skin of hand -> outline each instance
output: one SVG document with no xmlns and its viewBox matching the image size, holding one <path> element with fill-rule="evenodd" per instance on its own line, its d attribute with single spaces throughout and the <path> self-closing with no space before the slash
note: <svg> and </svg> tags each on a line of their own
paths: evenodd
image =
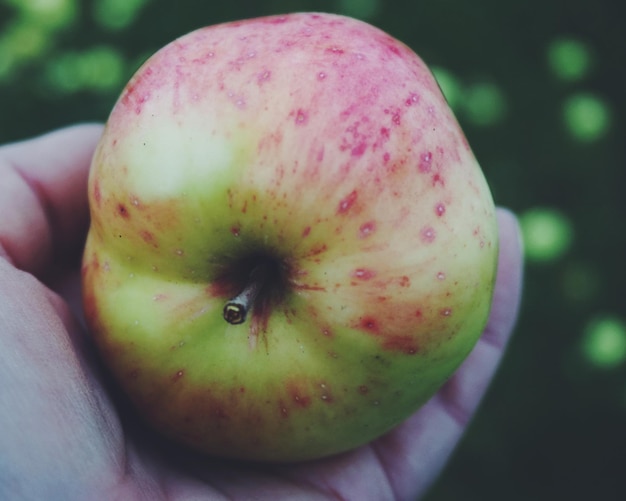
<svg viewBox="0 0 626 501">
<path fill-rule="evenodd" d="M 441 472 L 460 439 L 496 371 L 517 318 L 521 294 L 523 268 L 520 232 L 515 215 L 504 209 L 497 209 L 501 239 L 499 266 L 491 316 L 481 339 L 462 366 L 424 407 L 389 434 L 356 450 L 326 459 L 292 465 L 257 465 L 210 459 L 182 450 L 152 434 L 133 414 L 100 365 L 81 320 L 80 291 L 80 257 L 88 224 L 87 179 L 91 156 L 103 128 L 99 124 L 84 124 L 58 130 L 40 137 L 0 147 L 0 452 L 0 499 L 41 500 L 161 500 L 281 499 L 412 500 L 423 494 Z"/>
</svg>

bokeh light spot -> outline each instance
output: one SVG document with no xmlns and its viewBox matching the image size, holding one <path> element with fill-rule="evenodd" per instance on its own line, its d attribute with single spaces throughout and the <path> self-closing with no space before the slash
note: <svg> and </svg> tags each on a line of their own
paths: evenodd
<svg viewBox="0 0 626 501">
<path fill-rule="evenodd" d="M 342 14 L 362 19 L 373 18 L 377 13 L 380 6 L 379 0 L 338 0 L 338 11 Z"/>
<path fill-rule="evenodd" d="M 493 83 L 487 82 L 481 82 L 473 85 L 467 88 L 463 95 L 463 106 L 466 117 L 475 125 L 482 126 L 488 126 L 493 125 L 501 121 L 505 117 L 507 106 L 506 99 L 501 89 Z"/>
<path fill-rule="evenodd" d="M 105 92 L 118 89 L 125 77 L 125 64 L 120 52 L 115 48 L 107 46 L 103 46 L 80 52 L 67 52 L 50 61 L 46 74 L 48 83 L 53 89 L 62 93 L 70 93 L 82 90 L 88 90 L 98 92 Z"/>
<path fill-rule="evenodd" d="M 524 240 L 526 257 L 531 261 L 540 262 L 546 262 L 553 261 L 559 258 L 570 248 L 573 238 L 573 226 L 569 219 L 559 211 L 548 208 L 534 208 L 520 215 L 520 222 Z"/>
<path fill-rule="evenodd" d="M 7 73 L 17 64 L 22 61 L 33 59 L 39 56 L 46 50 L 48 39 L 46 31 L 39 25 L 22 20 L 14 23 L 4 30 L 0 39 L 0 73 Z"/>
<path fill-rule="evenodd" d="M 10 0 L 9 3 L 13 4 L 18 10 L 18 14 L 20 19 L 47 29 L 58 29 L 70 25 L 75 18 L 77 11 L 77 0 Z"/>
<path fill-rule="evenodd" d="M 55 90 L 66 93 L 74 92 L 82 87 L 82 77 L 80 73 L 79 62 L 79 56 L 74 53 L 68 52 L 50 61 L 47 67 L 46 75 L 46 79 L 49 85 Z"/>
<path fill-rule="evenodd" d="M 582 79 L 589 73 L 592 63 L 592 58 L 590 50 L 583 42 L 573 39 L 556 39 L 547 47 L 547 58 L 550 68 L 555 75 L 559 78 L 566 81 L 576 81 Z"/>
<path fill-rule="evenodd" d="M 584 355 L 588 362 L 597 367 L 609 369 L 621 365 L 626 359 L 626 325 L 618 318 L 611 316 L 605 316 L 591 321 L 586 327 L 584 333 L 582 346 Z"/>
<path fill-rule="evenodd" d="M 563 108 L 563 117 L 566 128 L 573 137 L 584 142 L 591 142 L 596 140 L 605 135 L 610 126 L 611 119 L 608 107 L 601 98 L 592 94 L 579 93 L 568 98 L 565 102 Z"/>
<path fill-rule="evenodd" d="M 116 89 L 123 83 L 125 66 L 123 57 L 119 51 L 113 47 L 109 46 L 101 46 L 93 49 L 87 52 L 83 55 L 83 69 L 87 86 L 96 91 L 107 91 Z"/>
<path fill-rule="evenodd" d="M 440 87 L 442 92 L 451 108 L 456 112 L 458 110 L 462 100 L 462 85 L 458 78 L 450 71 L 441 67 L 435 66 L 431 68 L 432 72 Z"/>
<path fill-rule="evenodd" d="M 18 77 L 20 69 L 30 63 L 42 58 L 54 49 L 57 32 L 70 27 L 76 17 L 77 9 L 77 0 L 6 0 L 14 10 L 10 19 L 0 21 L 0 82 L 6 82 Z"/>
<path fill-rule="evenodd" d="M 96 0 L 93 5 L 93 16 L 97 23 L 103 27 L 112 30 L 121 30 L 131 25 L 136 19 L 141 9 L 150 0 Z"/>
</svg>

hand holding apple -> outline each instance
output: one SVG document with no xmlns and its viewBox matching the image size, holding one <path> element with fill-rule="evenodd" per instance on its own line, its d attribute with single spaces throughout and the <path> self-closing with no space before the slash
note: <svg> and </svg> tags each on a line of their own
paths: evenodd
<svg viewBox="0 0 626 501">
<path fill-rule="evenodd" d="M 140 412 L 162 433 L 210 454 L 267 461 L 303 460 L 347 450 L 387 432 L 425 402 L 456 369 L 479 338 L 488 316 L 497 265 L 497 230 L 493 203 L 480 168 L 426 65 L 404 45 L 374 27 L 348 18 L 324 14 L 295 14 L 219 25 L 195 31 L 166 46 L 147 61 L 128 84 L 112 112 L 94 157 L 89 182 L 91 225 L 83 262 L 84 303 L 88 323 L 105 361 Z"/>
</svg>

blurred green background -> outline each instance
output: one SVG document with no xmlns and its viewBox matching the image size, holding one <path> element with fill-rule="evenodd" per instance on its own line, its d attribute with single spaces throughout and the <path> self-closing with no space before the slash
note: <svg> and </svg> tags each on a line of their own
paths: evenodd
<svg viewBox="0 0 626 501">
<path fill-rule="evenodd" d="M 339 12 L 369 21 L 406 43 L 431 65 L 490 182 L 497 203 L 514 209 L 520 217 L 526 244 L 526 277 L 522 315 L 499 375 L 452 461 L 428 495 L 427 500 L 485 500 L 626 499 L 626 289 L 626 230 L 626 148 L 623 112 L 626 108 L 626 39 L 619 3 L 612 0 L 531 0 L 523 2 L 449 0 L 402 2 L 375 0 L 274 0 L 217 2 L 182 0 L 0 0 L 0 144 L 80 121 L 104 121 L 125 82 L 148 55 L 175 38 L 200 26 L 247 17 L 301 10 Z"/>
</svg>

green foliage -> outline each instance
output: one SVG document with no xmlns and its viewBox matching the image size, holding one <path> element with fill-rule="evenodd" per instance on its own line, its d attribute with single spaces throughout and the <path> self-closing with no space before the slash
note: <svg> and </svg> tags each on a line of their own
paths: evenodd
<svg viewBox="0 0 626 501">
<path fill-rule="evenodd" d="M 93 14 L 96 22 L 105 29 L 114 30 L 121 30 L 131 26 L 148 0 L 95 0 L 93 4 Z"/>
</svg>

